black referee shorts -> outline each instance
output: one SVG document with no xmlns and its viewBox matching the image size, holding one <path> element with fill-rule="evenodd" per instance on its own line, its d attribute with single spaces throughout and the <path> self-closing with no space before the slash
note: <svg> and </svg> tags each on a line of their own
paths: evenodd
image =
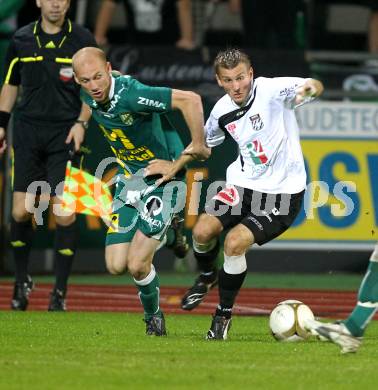
<svg viewBox="0 0 378 390">
<path fill-rule="evenodd" d="M 218 218 L 222 224 L 224 230 L 230 229 L 240 223 L 246 226 L 253 234 L 255 241 L 258 245 L 262 245 L 272 240 L 280 235 L 289 228 L 294 221 L 300 210 L 305 191 L 294 194 L 269 194 L 251 190 L 235 186 L 220 191 L 206 206 L 206 212 Z"/>
<path fill-rule="evenodd" d="M 64 181 L 66 165 L 69 158 L 69 151 L 73 147 L 64 143 L 73 124 L 61 126 L 38 125 L 18 119 L 14 121 L 13 140 L 13 191 L 24 192 L 35 192 L 31 189 L 28 190 L 29 185 L 36 181 L 45 181 L 51 186 L 51 196 L 60 195 L 62 191 L 63 187 L 57 192 L 56 188 L 59 183 Z"/>
</svg>

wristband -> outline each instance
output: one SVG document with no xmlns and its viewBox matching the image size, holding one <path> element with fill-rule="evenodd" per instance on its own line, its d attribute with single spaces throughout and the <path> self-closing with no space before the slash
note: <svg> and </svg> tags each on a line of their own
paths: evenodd
<svg viewBox="0 0 378 390">
<path fill-rule="evenodd" d="M 89 126 L 89 125 L 88 121 L 80 120 L 79 119 L 74 122 L 77 123 L 81 124 L 84 129 L 87 130 Z"/>
<path fill-rule="evenodd" d="M 10 119 L 11 114 L 9 112 L 3 111 L 0 110 L 0 127 L 6 129 Z"/>
</svg>

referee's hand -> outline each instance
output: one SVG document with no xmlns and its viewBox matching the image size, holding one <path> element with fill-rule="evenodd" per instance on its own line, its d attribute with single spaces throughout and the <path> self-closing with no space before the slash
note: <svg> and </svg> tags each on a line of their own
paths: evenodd
<svg viewBox="0 0 378 390">
<path fill-rule="evenodd" d="M 69 145 L 72 141 L 74 142 L 74 146 L 75 152 L 79 151 L 80 147 L 84 140 L 85 134 L 85 130 L 81 124 L 79 123 L 75 123 L 72 127 L 66 139 L 65 143 Z"/>
<path fill-rule="evenodd" d="M 6 134 L 4 128 L 1 128 L 0 126 L 0 154 L 1 156 L 4 152 L 7 146 L 6 141 Z"/>
</svg>

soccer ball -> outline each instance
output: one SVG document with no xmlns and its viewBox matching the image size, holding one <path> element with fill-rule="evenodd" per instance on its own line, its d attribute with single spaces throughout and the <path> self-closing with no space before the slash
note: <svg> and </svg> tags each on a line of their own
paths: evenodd
<svg viewBox="0 0 378 390">
<path fill-rule="evenodd" d="M 310 308 L 299 300 L 286 300 L 279 303 L 271 312 L 269 320 L 269 324 L 271 332 L 274 338 L 279 341 L 287 341 L 291 342 L 296 341 L 301 341 L 307 339 L 311 334 L 305 330 L 304 325 L 307 320 L 314 320 L 314 316 Z"/>
</svg>

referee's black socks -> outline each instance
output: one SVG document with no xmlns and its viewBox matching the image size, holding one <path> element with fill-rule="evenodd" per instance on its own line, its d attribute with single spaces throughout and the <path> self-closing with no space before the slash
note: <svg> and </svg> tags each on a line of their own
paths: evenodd
<svg viewBox="0 0 378 390">
<path fill-rule="evenodd" d="M 15 277 L 17 283 L 24 283 L 27 279 L 29 258 L 33 236 L 33 232 L 34 233 L 31 219 L 25 222 L 16 222 L 12 217 L 11 224 L 11 239 L 10 243 L 12 247 L 14 256 L 15 268 Z"/>
<path fill-rule="evenodd" d="M 55 243 L 54 247 L 55 251 L 55 277 L 56 275 L 55 289 L 64 292 L 66 291 L 68 279 L 71 271 L 74 255 L 76 251 L 77 243 L 78 231 L 77 226 L 75 222 L 70 225 L 66 226 L 56 225 L 55 239 Z"/>
</svg>

